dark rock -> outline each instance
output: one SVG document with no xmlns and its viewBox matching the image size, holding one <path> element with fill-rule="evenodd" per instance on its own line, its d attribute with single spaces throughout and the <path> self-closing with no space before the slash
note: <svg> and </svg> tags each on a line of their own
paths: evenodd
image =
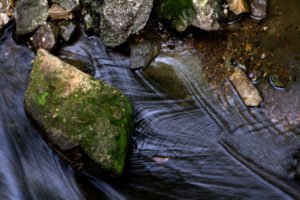
<svg viewBox="0 0 300 200">
<path fill-rule="evenodd" d="M 161 43 L 159 39 L 160 38 L 150 37 L 146 37 L 131 44 L 130 60 L 131 68 L 135 69 L 138 68 L 150 65 L 153 59 L 159 54 L 161 47 Z"/>
<path fill-rule="evenodd" d="M 48 23 L 46 24 L 40 26 L 40 27 L 30 39 L 31 39 L 31 43 L 34 48 L 37 49 L 42 48 L 47 50 L 51 50 L 55 46 L 57 39 L 58 33 L 58 29 L 54 24 Z"/>
<path fill-rule="evenodd" d="M 73 33 L 75 32 L 76 26 L 73 22 L 63 21 L 58 24 L 59 28 L 59 33 L 60 35 L 66 42 L 69 41 Z"/>
<path fill-rule="evenodd" d="M 250 0 L 251 8 L 251 17 L 255 19 L 260 20 L 266 17 L 267 13 L 266 15 L 267 4 L 267 0 Z"/>
<path fill-rule="evenodd" d="M 44 130 L 48 138 L 62 150 L 67 150 L 80 145 L 84 152 L 89 156 L 104 169 L 114 174 L 121 175 L 125 162 L 131 127 L 131 106 L 127 98 L 117 89 L 101 81 L 96 80 L 54 56 L 43 50 L 39 50 L 35 59 L 28 86 L 25 96 L 25 107 L 27 111 L 33 118 Z"/>
<path fill-rule="evenodd" d="M 29 33 L 33 31 L 39 27 L 40 25 L 45 24 L 45 22 L 48 17 L 48 1 L 46 0 L 18 0 L 20 1 L 16 1 L 16 12 L 15 16 L 16 20 L 16 33 L 17 35 L 21 35 Z"/>
<path fill-rule="evenodd" d="M 92 33 L 96 35 L 100 35 L 100 17 L 101 9 L 103 2 L 104 1 L 85 0 L 81 0 L 81 4 L 83 5 L 84 9 L 82 9 L 82 18 L 83 16 L 85 30 L 90 33 Z"/>
</svg>

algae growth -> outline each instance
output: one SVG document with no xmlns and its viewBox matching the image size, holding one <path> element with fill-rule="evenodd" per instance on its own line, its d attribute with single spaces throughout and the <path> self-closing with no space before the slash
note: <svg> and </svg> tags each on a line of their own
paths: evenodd
<svg viewBox="0 0 300 200">
<path fill-rule="evenodd" d="M 43 50 L 40 50 L 34 62 L 33 69 L 31 73 L 29 85 L 25 97 L 25 103 L 26 109 L 31 116 L 42 126 L 50 140 L 64 150 L 73 148 L 80 145 L 86 154 L 89 156 L 106 170 L 113 172 L 115 174 L 121 174 L 124 167 L 131 129 L 131 114 L 132 110 L 128 99 L 117 89 L 103 82 L 96 80 L 73 67 L 61 61 Z"/>
</svg>

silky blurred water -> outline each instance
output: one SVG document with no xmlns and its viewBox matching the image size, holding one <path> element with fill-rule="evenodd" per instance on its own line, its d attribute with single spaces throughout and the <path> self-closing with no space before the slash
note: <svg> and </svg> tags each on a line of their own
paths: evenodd
<svg viewBox="0 0 300 200">
<path fill-rule="evenodd" d="M 64 60 L 78 60 L 93 68 L 95 78 L 103 80 L 122 90 L 130 99 L 134 108 L 133 117 L 135 128 L 127 165 L 123 177 L 117 181 L 107 182 L 84 171 L 75 171 L 69 166 L 62 162 L 43 140 L 39 130 L 27 116 L 23 107 L 24 94 L 32 64 L 34 53 L 26 47 L 18 45 L 11 39 L 13 26 L 9 26 L 0 42 L 0 110 L 0 199 L 119 199 L 273 199 L 300 199 L 300 185 L 295 181 L 293 167 L 297 164 L 292 155 L 300 148 L 300 125 L 294 122 L 287 130 L 283 122 L 287 116 L 298 116 L 300 103 L 298 97 L 300 86 L 298 77 L 289 90 L 279 92 L 266 84 L 259 86 L 264 92 L 266 104 L 259 108 L 246 108 L 229 81 L 220 88 L 224 93 L 211 88 L 203 75 L 203 60 L 196 50 L 178 46 L 173 52 L 163 47 L 161 53 L 149 67 L 137 70 L 131 70 L 128 56 L 106 49 L 100 39 L 82 34 L 72 43 L 64 46 L 54 53 Z M 284 63 L 290 63 L 295 76 L 299 77 L 299 62 L 296 58 L 300 50 L 294 47 L 289 50 L 285 49 Z M 274 111 L 274 106 L 278 117 L 275 122 L 269 113 Z M 294 37 L 296 33 L 291 32 L 288 36 Z M 276 55 L 281 55 L 281 51 L 274 51 Z M 282 60 L 276 57 L 278 63 Z M 265 42 L 266 47 L 271 43 Z"/>
</svg>

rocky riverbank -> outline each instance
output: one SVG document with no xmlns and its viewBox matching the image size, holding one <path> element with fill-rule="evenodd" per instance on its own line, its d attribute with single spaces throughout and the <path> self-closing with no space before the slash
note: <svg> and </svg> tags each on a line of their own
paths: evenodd
<svg viewBox="0 0 300 200">
<path fill-rule="evenodd" d="M 280 9 L 282 5 L 268 4 L 266 0 L 221 0 L 213 1 L 191 0 L 140 0 L 136 1 L 122 0 L 107 0 L 103 1 L 83 0 L 56 0 L 48 1 L 26 0 L 8 1 L 0 0 L 0 28 L 4 27 L 10 20 L 16 23 L 15 39 L 36 51 L 43 52 L 44 59 L 53 58 L 51 54 L 39 49 L 44 49 L 56 55 L 60 48 L 76 41 L 83 29 L 87 34 L 98 36 L 102 39 L 108 49 L 114 49 L 130 55 L 130 63 L 133 70 L 144 69 L 152 79 L 174 79 L 174 85 L 166 81 L 167 88 L 176 91 L 176 86 L 184 88 L 172 72 L 168 71 L 173 66 L 168 66 L 166 71 L 155 70 L 156 66 L 160 66 L 159 57 L 164 57 L 167 51 L 168 56 L 173 54 L 176 60 L 188 62 L 181 57 L 177 58 L 178 52 L 193 49 L 191 60 L 197 60 L 198 65 L 203 64 L 201 71 L 210 87 L 216 89 L 215 96 L 225 95 L 229 103 L 232 95 L 227 92 L 234 87 L 236 94 L 250 110 L 254 107 L 258 107 L 263 112 L 275 123 L 283 120 L 283 130 L 289 130 L 295 125 L 299 124 L 299 106 L 294 97 L 295 91 L 300 90 L 294 85 L 297 81 L 297 67 L 292 63 L 297 63 L 300 58 L 297 54 L 299 47 L 297 36 L 300 29 L 288 10 Z M 106 125 L 107 120 L 111 122 L 108 129 L 115 129 L 115 122 L 123 128 L 117 131 L 122 135 L 112 134 L 113 140 L 125 139 L 125 143 L 118 141 L 112 145 L 97 145 L 102 143 L 110 144 L 100 136 L 91 146 L 90 134 L 94 133 L 105 134 L 92 125 L 85 127 L 87 138 L 90 142 L 84 143 L 85 139 L 80 133 L 67 139 L 71 141 L 70 148 L 78 146 L 99 164 L 114 173 L 121 174 L 125 161 L 126 150 L 128 145 L 129 132 L 125 124 L 129 124 L 129 102 L 124 103 L 122 95 L 117 92 L 121 100 L 116 105 L 110 99 L 108 107 L 119 110 L 126 109 L 126 122 L 120 125 L 110 116 L 105 116 L 106 123 L 98 122 Z M 80 115 L 71 107 L 71 103 L 77 106 L 88 108 L 91 112 L 85 113 L 94 119 L 98 118 L 97 109 L 80 103 L 80 98 L 75 101 L 66 99 L 60 100 L 65 103 L 64 108 L 51 106 L 47 100 L 51 95 L 53 85 L 47 85 L 49 79 L 45 76 L 45 89 L 36 89 L 34 93 L 30 94 L 33 90 L 29 86 L 27 98 L 36 95 L 35 99 L 27 100 L 26 109 L 34 117 L 40 116 L 36 121 L 49 133 L 48 138 L 56 138 L 51 141 L 64 150 L 55 131 L 48 130 L 63 130 L 62 125 L 66 122 L 60 121 L 52 124 L 53 120 L 74 118 L 71 124 L 77 124 L 80 131 L 82 119 Z M 58 65 L 66 65 L 70 68 L 75 67 L 93 76 L 95 71 L 91 63 L 78 59 L 73 55 L 67 55 L 63 58 L 66 63 Z M 276 99 L 285 98 L 289 105 L 294 105 L 294 110 L 281 104 Z M 68 75 L 62 79 L 68 80 L 69 85 L 75 84 L 75 89 L 79 84 Z M 67 112 L 59 113 L 64 109 L 68 110 L 69 105 L 72 112 L 70 117 Z M 105 89 L 109 95 L 113 95 L 114 88 Z M 75 130 L 57 131 L 68 135 Z M 115 158 L 111 153 L 116 151 L 123 152 Z M 290 58 L 280 59 L 282 52 Z M 82 73 L 75 73 L 75 77 L 80 77 Z M 32 82 L 31 87 L 39 84 Z M 267 5 L 271 11 L 267 14 Z M 55 89 L 62 87 L 54 85 Z M 181 96 L 183 90 L 177 94 Z M 94 155 L 101 154 L 101 158 Z M 283 48 L 276 49 L 278 45 Z M 47 115 L 47 120 L 42 118 Z M 36 105 L 42 105 L 42 109 Z M 37 104 L 33 106 L 35 100 Z M 66 117 L 57 117 L 61 115 Z"/>
</svg>

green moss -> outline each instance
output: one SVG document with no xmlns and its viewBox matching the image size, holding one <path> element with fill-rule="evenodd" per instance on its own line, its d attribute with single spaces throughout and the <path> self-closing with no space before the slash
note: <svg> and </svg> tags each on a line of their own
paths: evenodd
<svg viewBox="0 0 300 200">
<path fill-rule="evenodd" d="M 193 5 L 192 0 L 175 0 L 177 1 L 171 0 L 161 0 L 159 1 L 158 10 L 159 14 L 166 18 L 170 20 L 179 18 L 184 12 L 185 10 L 192 9 L 193 7 Z"/>
<path fill-rule="evenodd" d="M 37 103 L 42 106 L 45 106 L 47 102 L 47 99 L 49 95 L 50 94 L 46 92 L 42 94 L 37 96 Z"/>
<path fill-rule="evenodd" d="M 119 175 L 122 173 L 125 162 L 130 134 L 131 120 L 131 105 L 129 101 L 120 91 L 105 83 L 91 78 L 87 78 L 87 82 L 78 87 L 66 96 L 62 94 L 67 86 L 71 83 L 68 82 L 69 77 L 63 76 L 58 67 L 57 70 L 47 71 L 49 63 L 52 63 L 51 60 L 46 63 L 41 58 L 37 57 L 34 64 L 28 88 L 25 95 L 25 103 L 26 109 L 31 115 L 46 131 L 48 138 L 55 144 L 64 149 L 69 149 L 79 145 L 97 163 L 105 169 Z M 62 63 L 63 67 L 72 68 L 71 66 Z M 89 88 L 88 91 L 84 90 L 85 87 Z M 83 75 L 78 72 L 79 77 Z"/>
<path fill-rule="evenodd" d="M 116 152 L 112 152 L 112 156 L 115 158 L 114 161 L 114 169 L 119 175 L 122 174 L 126 158 L 127 152 L 128 143 L 129 143 L 130 133 L 132 132 L 131 128 L 132 126 L 133 128 L 131 119 L 128 116 L 132 116 L 127 114 L 127 117 L 123 119 L 123 124 L 127 127 L 124 127 L 121 131 L 117 138 L 116 137 L 117 148 Z M 128 114 L 131 113 L 131 108 L 128 104 L 127 110 Z"/>
<path fill-rule="evenodd" d="M 118 145 L 117 152 L 112 156 L 115 156 L 114 163 L 113 167 L 117 174 L 122 174 L 125 162 L 126 157 L 126 153 L 128 142 L 128 137 L 127 135 L 123 130 L 119 137 L 117 137 L 117 147 Z"/>
<path fill-rule="evenodd" d="M 190 24 L 189 20 L 190 16 L 195 15 L 195 11 L 193 5 L 192 0 L 160 0 L 158 2 L 155 10 L 159 17 L 162 18 L 169 20 L 174 27 L 180 31 L 184 31 L 186 27 Z"/>
</svg>

